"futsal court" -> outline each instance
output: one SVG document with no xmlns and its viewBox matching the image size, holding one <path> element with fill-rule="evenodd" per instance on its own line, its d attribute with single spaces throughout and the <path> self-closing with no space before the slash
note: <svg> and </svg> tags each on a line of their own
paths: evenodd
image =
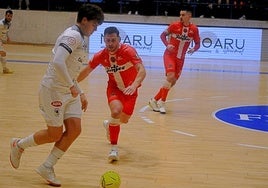
<svg viewBox="0 0 268 188">
<path fill-rule="evenodd" d="M 122 183 L 120 188 L 268 188 L 268 141 L 267 137 L 268 117 L 268 62 L 245 61 L 214 59 L 192 59 L 187 57 L 181 77 L 169 94 L 166 106 L 167 113 L 165 115 L 154 112 L 148 107 L 148 102 L 158 90 L 165 78 L 161 57 L 142 57 L 147 71 L 147 75 L 140 90 L 136 108 L 132 117 L 127 125 L 122 125 L 119 141 L 119 162 L 112 164 L 108 163 L 107 158 L 110 146 L 106 139 L 105 131 L 102 125 L 103 120 L 109 118 L 109 111 L 105 97 L 107 77 L 102 67 L 96 69 L 81 85 L 87 95 L 89 103 L 88 110 L 83 114 L 82 123 L 82 132 L 80 136 L 55 166 L 55 173 L 62 183 L 63 188 L 98 188 L 100 177 L 105 171 L 114 170 L 120 174 Z M 7 188 L 44 188 L 48 186 L 44 180 L 34 171 L 46 158 L 53 144 L 29 148 L 24 152 L 19 170 L 14 170 L 9 163 L 9 142 L 12 137 L 24 137 L 40 129 L 45 128 L 45 124 L 38 108 L 38 90 L 40 81 L 46 69 L 47 63 L 50 59 L 51 46 L 8 44 L 6 48 L 8 55 L 8 64 L 15 72 L 11 75 L 0 74 L 0 131 L 1 135 L 0 150 L 1 167 L 0 187 Z M 245 107 L 254 107 L 257 112 L 239 111 Z M 232 122 L 231 114 L 235 117 Z"/>
</svg>

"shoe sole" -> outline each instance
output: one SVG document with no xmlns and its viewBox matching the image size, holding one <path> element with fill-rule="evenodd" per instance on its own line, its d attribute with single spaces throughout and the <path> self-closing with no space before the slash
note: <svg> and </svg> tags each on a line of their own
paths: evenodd
<svg viewBox="0 0 268 188">
<path fill-rule="evenodd" d="M 10 143 L 11 151 L 12 149 L 13 148 L 15 143 L 17 139 L 12 139 Z M 11 152 L 10 154 L 10 158 L 9 156 L 11 165 L 14 169 L 18 169 L 19 167 L 20 166 L 16 166 L 12 163 L 11 156 Z"/>
<path fill-rule="evenodd" d="M 119 158 L 115 156 L 109 156 L 108 159 L 110 163 L 115 162 L 119 160 Z"/>
<path fill-rule="evenodd" d="M 15 72 L 6 72 L 4 73 L 3 71 L 3 74 L 13 74 Z"/>
<path fill-rule="evenodd" d="M 160 110 L 155 110 L 149 102 L 149 107 L 155 112 L 160 112 Z"/>
<path fill-rule="evenodd" d="M 54 183 L 42 176 L 41 172 L 37 169 L 35 169 L 36 173 L 38 174 L 44 179 L 48 182 L 48 184 L 54 187 L 61 187 L 61 184 L 58 184 Z"/>
</svg>

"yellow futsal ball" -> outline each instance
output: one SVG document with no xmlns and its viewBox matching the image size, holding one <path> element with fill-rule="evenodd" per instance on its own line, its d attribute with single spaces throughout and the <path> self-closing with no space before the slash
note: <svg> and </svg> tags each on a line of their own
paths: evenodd
<svg viewBox="0 0 268 188">
<path fill-rule="evenodd" d="M 119 188 L 121 183 L 121 181 L 120 177 L 118 173 L 113 171 L 108 171 L 104 173 L 101 177 L 100 183 L 101 187 L 102 188 Z"/>
</svg>

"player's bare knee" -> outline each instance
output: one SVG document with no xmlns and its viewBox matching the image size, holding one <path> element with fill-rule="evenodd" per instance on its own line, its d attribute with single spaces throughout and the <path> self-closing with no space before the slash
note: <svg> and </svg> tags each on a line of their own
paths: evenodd
<svg viewBox="0 0 268 188">
<path fill-rule="evenodd" d="M 113 109 L 111 113 L 111 117 L 115 118 L 119 117 L 122 111 L 121 109 Z"/>
</svg>

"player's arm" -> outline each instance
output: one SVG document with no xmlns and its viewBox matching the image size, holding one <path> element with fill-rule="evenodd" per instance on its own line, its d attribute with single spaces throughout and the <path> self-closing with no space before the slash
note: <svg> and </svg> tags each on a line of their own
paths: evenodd
<svg viewBox="0 0 268 188">
<path fill-rule="evenodd" d="M 56 71 L 59 75 L 67 84 L 70 89 L 72 96 L 75 97 L 79 94 L 77 90 L 71 77 L 70 77 L 65 61 L 66 63 L 66 60 L 70 54 L 70 51 L 66 50 L 66 48 L 60 45 L 57 49 L 54 56 L 53 63 L 55 67 Z"/>
<path fill-rule="evenodd" d="M 93 70 L 94 69 L 90 67 L 90 64 L 88 64 L 79 74 L 77 78 L 77 82 L 80 82 L 86 78 Z M 88 102 L 85 94 L 83 92 L 80 96 L 82 106 L 82 110 L 85 111 L 86 111 L 88 104 Z"/>
<path fill-rule="evenodd" d="M 198 28 L 196 26 L 196 29 L 194 37 L 194 44 L 195 42 L 194 50 L 197 51 L 200 47 L 200 37 Z"/>
<path fill-rule="evenodd" d="M 144 80 L 146 75 L 146 71 L 142 63 L 138 63 L 135 65 L 135 69 L 136 68 L 138 72 L 136 77 L 133 83 L 129 86 L 124 89 L 123 92 L 126 95 L 132 95 L 141 84 L 143 80 Z"/>
<path fill-rule="evenodd" d="M 165 30 L 161 33 L 160 38 L 161 40 L 166 47 L 168 44 L 168 42 L 167 37 L 169 33 L 168 34 L 168 30 Z"/>
<path fill-rule="evenodd" d="M 135 65 L 135 69 L 136 68 L 138 72 L 135 80 L 134 81 L 132 85 L 134 85 L 135 88 L 136 86 L 136 88 L 140 86 L 143 80 L 145 79 L 146 75 L 146 71 L 143 64 L 141 63 L 139 63 Z"/>
<path fill-rule="evenodd" d="M 170 51 L 170 52 L 174 52 L 173 51 L 175 47 L 172 45 L 168 43 L 168 35 L 170 34 L 167 28 L 166 30 L 165 30 L 161 33 L 160 38 L 163 43 L 166 47 L 166 49 Z"/>
<path fill-rule="evenodd" d="M 77 79 L 78 82 L 80 82 L 86 78 L 93 70 L 94 69 L 90 67 L 90 64 L 89 64 L 83 69 L 82 70 L 78 76 Z"/>
<path fill-rule="evenodd" d="M 196 26 L 195 34 L 193 38 L 194 42 L 194 44 L 195 44 L 193 48 L 189 49 L 187 52 L 188 54 L 192 54 L 200 48 L 200 40 L 199 31 L 197 27 Z"/>
</svg>

